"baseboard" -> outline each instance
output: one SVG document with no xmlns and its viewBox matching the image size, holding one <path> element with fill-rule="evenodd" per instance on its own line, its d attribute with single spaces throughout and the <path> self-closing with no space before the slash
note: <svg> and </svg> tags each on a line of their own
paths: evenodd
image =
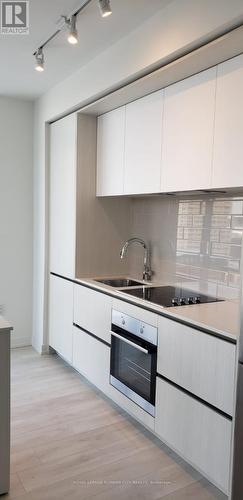
<svg viewBox="0 0 243 500">
<path fill-rule="evenodd" d="M 49 354 L 49 345 L 41 344 L 35 342 L 33 338 L 32 341 L 32 346 L 35 351 L 40 355 Z"/>
<path fill-rule="evenodd" d="M 49 354 L 50 352 L 49 345 L 42 344 L 41 349 L 41 354 Z"/>
<path fill-rule="evenodd" d="M 11 349 L 19 348 L 24 347 L 33 347 L 33 349 L 41 355 L 48 354 L 50 353 L 49 349 L 49 345 L 36 345 L 34 342 L 33 344 L 32 340 L 28 337 L 24 338 L 12 338 L 11 341 Z"/>
<path fill-rule="evenodd" d="M 12 349 L 16 348 L 25 347 L 31 346 L 31 338 L 29 337 L 23 337 L 17 338 L 13 336 L 11 338 L 11 347 Z"/>
</svg>

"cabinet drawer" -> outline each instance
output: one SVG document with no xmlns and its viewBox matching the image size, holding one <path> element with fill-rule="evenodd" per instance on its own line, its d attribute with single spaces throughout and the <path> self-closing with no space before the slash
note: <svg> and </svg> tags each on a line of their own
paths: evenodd
<svg viewBox="0 0 243 500">
<path fill-rule="evenodd" d="M 193 398 L 166 382 L 158 378 L 157 383 L 155 431 L 162 440 L 172 448 L 180 455 L 211 480 L 214 484 L 227 493 L 229 486 L 230 451 L 231 443 L 232 422 Z"/>
<path fill-rule="evenodd" d="M 74 292 L 74 323 L 109 343 L 110 343 L 111 317 L 111 304 L 112 298 L 104 294 L 80 285 L 75 285 Z"/>
<path fill-rule="evenodd" d="M 117 389 L 110 385 L 109 392 L 109 397 L 120 407 L 124 410 L 131 415 L 142 424 L 154 432 L 155 426 L 155 419 L 151 415 L 146 412 L 135 403 L 123 394 L 117 390 Z"/>
<path fill-rule="evenodd" d="M 110 348 L 98 340 L 97 340 L 85 332 L 73 326 L 73 366 L 92 383 L 102 391 L 107 394 L 109 390 L 110 354 Z"/>
<path fill-rule="evenodd" d="M 209 335 L 163 317 L 159 317 L 159 332 L 158 359 L 157 372 L 172 381 L 223 411 L 229 415 L 233 415 L 234 384 L 235 368 L 235 345 L 211 335 Z"/>
</svg>

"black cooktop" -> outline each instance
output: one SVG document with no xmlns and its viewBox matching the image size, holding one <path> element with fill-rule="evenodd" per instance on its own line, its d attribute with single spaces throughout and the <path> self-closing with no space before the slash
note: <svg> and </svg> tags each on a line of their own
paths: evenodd
<svg viewBox="0 0 243 500">
<path fill-rule="evenodd" d="M 221 299 L 197 293 L 194 291 L 177 287 L 169 286 L 153 287 L 149 287 L 135 288 L 127 291 L 123 293 L 125 293 L 145 300 L 165 307 L 174 307 L 186 305 L 191 305 L 195 304 L 217 302 L 221 301 Z"/>
</svg>

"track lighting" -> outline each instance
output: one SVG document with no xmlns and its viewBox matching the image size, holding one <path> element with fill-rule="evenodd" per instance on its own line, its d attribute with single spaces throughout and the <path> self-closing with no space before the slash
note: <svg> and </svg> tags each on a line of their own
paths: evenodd
<svg viewBox="0 0 243 500">
<path fill-rule="evenodd" d="M 73 14 L 68 17 L 66 16 L 61 16 L 60 22 L 58 22 L 58 26 L 55 32 L 49 36 L 49 38 L 42 43 L 41 47 L 36 50 L 33 55 L 34 55 L 36 62 L 35 66 L 35 70 L 39 72 L 44 72 L 44 57 L 43 50 L 54 38 L 58 36 L 65 27 L 67 31 L 67 39 L 69 43 L 74 45 L 78 43 L 78 35 L 77 28 L 76 24 L 77 16 L 83 12 L 84 10 L 93 0 L 82 0 L 82 4 L 80 8 L 76 10 Z M 100 10 L 101 16 L 104 18 L 110 16 L 112 13 L 111 4 L 110 0 L 97 0 Z"/>
<path fill-rule="evenodd" d="M 44 58 L 43 49 L 39 47 L 35 54 L 36 63 L 35 66 L 35 70 L 39 72 L 43 72 L 44 70 Z"/>
<path fill-rule="evenodd" d="M 78 43 L 78 35 L 76 25 L 76 16 L 74 15 L 72 15 L 69 20 L 66 16 L 62 16 L 64 17 L 65 24 L 68 30 L 68 32 L 67 39 L 69 43 L 73 45 Z"/>
<path fill-rule="evenodd" d="M 112 14 L 112 8 L 111 10 L 110 0 L 97 0 L 99 1 L 99 5 L 102 18 L 107 17 Z"/>
</svg>

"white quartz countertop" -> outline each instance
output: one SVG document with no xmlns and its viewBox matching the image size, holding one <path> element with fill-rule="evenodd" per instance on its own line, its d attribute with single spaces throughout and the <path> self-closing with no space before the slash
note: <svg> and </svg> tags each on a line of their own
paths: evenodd
<svg viewBox="0 0 243 500">
<path fill-rule="evenodd" d="M 0 315 L 0 334 L 3 333 L 9 332 L 9 331 L 13 330 L 13 327 L 5 320 L 3 316 Z"/>
<path fill-rule="evenodd" d="M 222 336 L 223 335 L 236 341 L 239 335 L 240 323 L 240 309 L 239 302 L 226 300 L 227 301 L 214 303 L 198 304 L 191 306 L 185 306 L 174 308 L 172 312 L 173 316 L 190 323 L 200 328 L 205 328 Z"/>
<path fill-rule="evenodd" d="M 209 332 L 226 339 L 230 339 L 236 342 L 239 335 L 240 323 L 240 305 L 238 300 L 227 300 L 220 302 L 201 304 L 188 305 L 175 307 L 164 307 L 130 295 L 125 294 L 125 289 L 121 290 L 95 281 L 95 279 L 75 279 L 76 282 L 87 286 L 101 292 L 106 293 L 116 298 L 144 308 L 167 317 L 187 324 L 190 326 Z M 150 286 L 165 286 L 169 283 L 149 283 Z"/>
</svg>

